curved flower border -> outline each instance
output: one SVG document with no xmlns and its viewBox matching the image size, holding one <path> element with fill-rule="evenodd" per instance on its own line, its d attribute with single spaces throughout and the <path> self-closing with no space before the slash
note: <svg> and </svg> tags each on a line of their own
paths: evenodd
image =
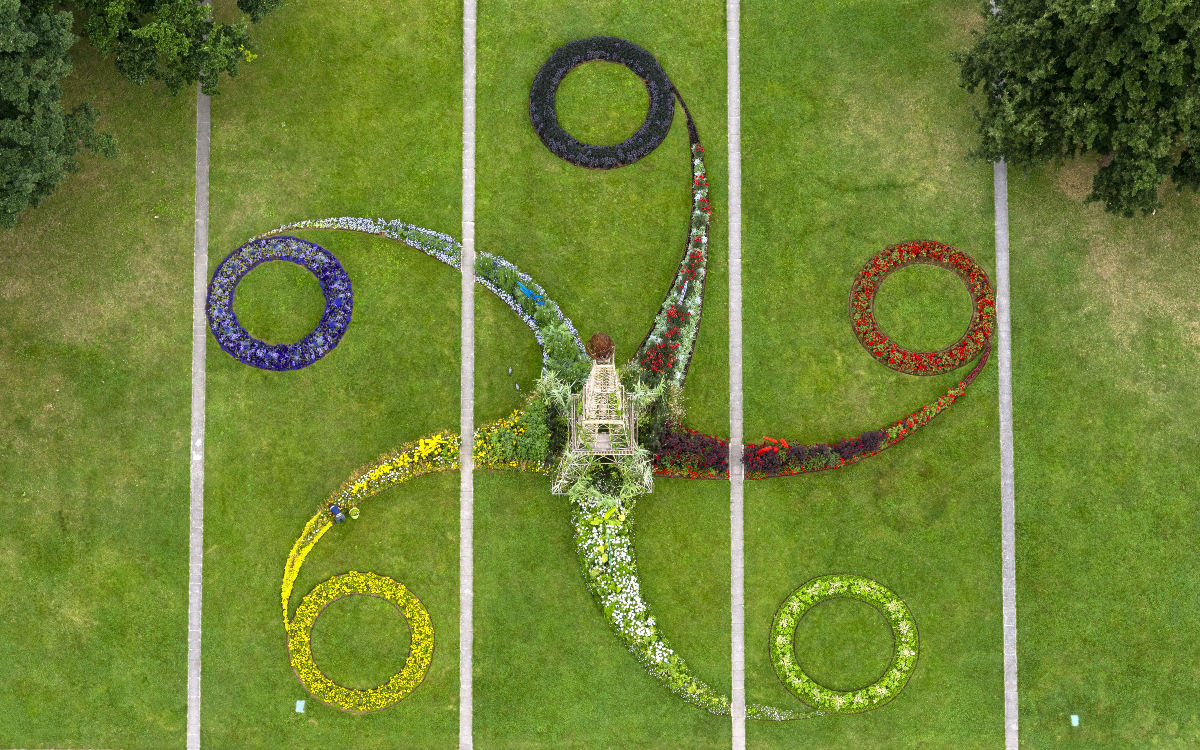
<svg viewBox="0 0 1200 750">
<path fill-rule="evenodd" d="M 957 369 L 978 355 L 992 335 L 995 325 L 995 296 L 986 273 L 972 257 L 943 243 L 933 241 L 904 242 L 888 247 L 870 259 L 858 273 L 852 285 L 849 300 L 849 312 L 854 333 L 868 353 L 887 367 L 910 375 L 931 376 Z M 936 352 L 915 352 L 900 347 L 886 337 L 875 320 L 873 306 L 876 293 L 887 276 L 899 269 L 917 263 L 939 266 L 955 272 L 966 285 L 972 301 L 972 319 L 964 335 L 952 345 Z"/>
<path fill-rule="evenodd" d="M 257 368 L 278 371 L 297 370 L 309 366 L 335 348 L 349 327 L 353 305 L 351 280 L 334 255 L 318 245 L 288 236 L 250 241 L 227 256 L 215 270 L 208 291 L 206 309 L 209 327 L 221 348 L 240 362 Z M 253 337 L 242 327 L 233 310 L 234 296 L 238 283 L 256 266 L 271 260 L 288 261 L 302 266 L 317 278 L 326 302 L 323 315 L 315 329 L 295 344 L 269 344 Z"/>
<path fill-rule="evenodd" d="M 883 706 L 898 695 L 915 669 L 919 650 L 919 639 L 915 620 L 905 603 L 889 589 L 868 578 L 851 574 L 835 574 L 814 578 L 799 587 L 786 598 L 777 611 L 771 628 L 770 657 L 778 678 L 797 698 L 819 710 L 840 713 L 855 713 Z M 795 633 L 800 620 L 807 611 L 820 602 L 837 597 L 851 598 L 870 604 L 881 612 L 891 626 L 894 638 L 893 660 L 880 679 L 865 687 L 846 692 L 825 688 L 807 676 L 793 658 Z"/>
<path fill-rule="evenodd" d="M 681 388 L 684 384 L 698 334 L 703 304 L 712 209 L 708 196 L 709 187 L 704 160 L 704 148 L 694 139 L 691 146 L 693 180 L 692 185 L 693 201 L 688 238 L 680 265 L 651 329 L 634 358 L 652 383 L 665 378 Z M 694 131 L 689 114 L 689 131 Z"/>
<path fill-rule="evenodd" d="M 385 709 L 408 696 L 423 680 L 428 671 L 434 648 L 434 630 L 427 609 L 404 585 L 388 577 L 369 572 L 350 571 L 330 578 L 316 585 L 303 599 L 294 618 L 288 626 L 290 662 L 299 679 L 314 697 L 331 706 L 348 712 L 363 713 Z M 371 595 L 389 602 L 401 612 L 410 626 L 411 645 L 404 667 L 383 685 L 367 690 L 348 688 L 337 684 L 320 671 L 313 659 L 311 648 L 311 632 L 316 619 L 328 604 L 340 598 L 352 595 Z"/>
<path fill-rule="evenodd" d="M 574 359 L 581 362 L 588 362 L 585 348 L 571 320 L 547 294 L 544 288 L 512 263 L 501 257 L 479 251 L 476 255 L 476 281 L 497 296 L 524 321 L 533 332 L 543 354 L 543 368 L 550 368 L 555 341 L 547 341 L 547 332 L 552 339 L 566 337 L 566 344 L 563 348 L 574 351 L 558 352 L 560 359 Z M 357 217 L 330 217 L 288 223 L 255 237 L 251 241 L 277 236 L 284 232 L 310 229 L 350 231 L 380 236 L 406 244 L 456 269 L 461 268 L 461 243 L 449 235 L 400 221 Z M 524 295 L 514 283 L 513 289 L 504 289 L 494 275 L 480 269 L 510 269 L 531 294 L 540 297 L 545 304 L 538 306 L 537 314 L 532 313 L 521 303 L 519 295 Z"/>
<path fill-rule="evenodd" d="M 600 605 L 612 629 L 646 671 L 687 702 L 716 715 L 730 715 L 730 700 L 696 676 L 682 657 L 673 650 L 658 625 L 641 593 L 634 547 L 633 516 L 634 500 L 608 497 L 596 493 L 581 497 L 572 502 L 572 520 L 576 549 L 587 588 Z M 752 703 L 746 705 L 746 717 L 759 720 L 784 721 L 808 718 L 813 715 Z"/>
<path fill-rule="evenodd" d="M 674 114 L 674 88 L 662 67 L 650 52 L 627 40 L 618 37 L 597 36 L 568 42 L 552 52 L 535 77 L 530 93 L 529 109 L 531 124 L 541 140 L 552 153 L 571 164 L 591 169 L 614 169 L 632 164 L 649 154 L 663 141 L 670 129 Z M 562 128 L 556 113 L 556 92 L 563 78 L 575 67 L 593 60 L 602 60 L 623 65 L 642 79 L 648 89 L 649 103 L 646 119 L 636 132 L 622 143 L 615 145 L 593 145 L 582 143 Z"/>
</svg>

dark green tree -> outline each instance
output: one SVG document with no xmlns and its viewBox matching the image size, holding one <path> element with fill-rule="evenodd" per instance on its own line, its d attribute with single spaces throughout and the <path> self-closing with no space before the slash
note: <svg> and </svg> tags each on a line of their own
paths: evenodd
<svg viewBox="0 0 1200 750">
<path fill-rule="evenodd" d="M 961 85 L 972 91 L 982 88 L 986 94 L 983 112 L 977 112 L 982 140 L 974 155 L 1026 167 L 1092 151 L 1105 156 L 1087 201 L 1101 201 L 1107 210 L 1131 217 L 1137 209 L 1147 213 L 1159 207 L 1158 188 L 1169 175 L 1178 187 L 1200 188 L 1200 59 L 1200 2 L 1188 0 L 996 0 L 1001 12 L 993 14 L 988 3 L 982 4 L 987 25 L 970 50 L 955 56 L 961 67 Z"/>
<path fill-rule="evenodd" d="M 15 226 L 17 215 L 30 205 L 37 206 L 69 173 L 78 169 L 74 157 L 82 147 L 111 156 L 115 154 L 115 143 L 110 135 L 96 132 L 94 127 L 98 113 L 88 102 L 68 112 L 63 111 L 61 81 L 72 69 L 67 52 L 77 38 L 71 33 L 72 15 L 66 12 L 53 13 L 51 7 L 22 3 L 18 0 L 0 0 L 0 227 Z"/>
<path fill-rule="evenodd" d="M 247 23 L 221 24 L 211 20 L 211 9 L 192 0 L 78 0 L 77 7 L 86 13 L 84 32 L 88 40 L 105 55 L 112 53 L 118 72 L 135 83 L 143 84 L 150 80 L 162 81 L 172 93 L 199 81 L 205 94 L 216 94 L 220 73 L 237 76 L 239 61 L 253 59 L 252 45 Z M 238 5 L 256 23 L 281 0 L 239 0 Z"/>
</svg>

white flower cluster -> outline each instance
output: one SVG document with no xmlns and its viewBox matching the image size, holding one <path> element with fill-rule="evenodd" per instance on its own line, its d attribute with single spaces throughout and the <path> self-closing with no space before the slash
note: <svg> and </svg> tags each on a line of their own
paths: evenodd
<svg viewBox="0 0 1200 750">
<path fill-rule="evenodd" d="M 360 232 L 384 237 L 407 244 L 456 269 L 461 267 L 461 243 L 446 234 L 399 221 L 356 217 L 331 217 L 322 219 L 311 219 L 285 224 L 274 230 L 260 235 L 252 240 L 279 234 L 283 232 L 307 229 L 329 229 Z M 524 285 L 543 299 L 558 321 L 562 322 L 570 332 L 581 355 L 586 356 L 585 348 L 572 322 L 562 311 L 559 305 L 553 304 L 543 288 L 515 265 L 501 257 L 480 251 L 475 262 L 493 261 L 495 266 L 511 268 Z M 522 308 L 510 292 L 501 288 L 477 273 L 476 281 L 496 295 L 522 319 L 533 332 L 543 353 L 544 367 L 550 358 L 539 323 Z"/>
<path fill-rule="evenodd" d="M 706 209 L 709 187 L 707 183 L 702 146 L 695 144 L 692 150 L 693 196 L 689 236 L 686 250 L 666 298 L 657 315 L 650 333 L 635 357 L 640 362 L 649 348 L 666 340 L 668 331 L 674 324 L 667 316 L 668 309 L 679 306 L 690 313 L 686 322 L 680 329 L 670 379 L 679 386 L 683 386 L 698 331 L 701 315 L 709 245 L 708 231 L 711 220 L 711 211 Z M 692 253 L 698 248 L 703 255 L 695 271 L 695 279 L 689 279 L 686 275 Z"/>
<path fill-rule="evenodd" d="M 576 546 L 589 590 L 598 600 L 610 624 L 627 647 L 649 673 L 686 701 L 717 715 L 729 715 L 730 700 L 695 676 L 686 663 L 668 644 L 641 594 L 634 551 L 632 521 L 634 501 L 610 497 L 585 496 L 573 503 L 572 512 Z M 798 715 L 791 711 L 750 703 L 746 711 L 749 718 L 784 721 L 820 714 Z"/>
</svg>

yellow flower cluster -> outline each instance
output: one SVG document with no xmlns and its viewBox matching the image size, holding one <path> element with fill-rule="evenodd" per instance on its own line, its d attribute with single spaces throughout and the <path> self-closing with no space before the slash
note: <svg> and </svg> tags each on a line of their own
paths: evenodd
<svg viewBox="0 0 1200 750">
<path fill-rule="evenodd" d="M 351 571 L 330 578 L 320 583 L 303 598 L 294 618 L 288 625 L 288 642 L 291 664 L 301 681 L 314 697 L 336 708 L 359 713 L 382 710 L 405 698 L 423 681 L 431 662 L 434 645 L 434 632 L 429 614 L 422 603 L 402 584 L 388 577 L 366 572 Z M 315 621 L 325 606 L 336 599 L 351 595 L 374 595 L 389 602 L 402 612 L 409 624 L 411 635 L 411 646 L 404 667 L 381 686 L 366 690 L 349 688 L 338 685 L 321 672 L 313 660 L 311 649 L 311 631 Z"/>
<path fill-rule="evenodd" d="M 281 593 L 284 623 L 289 623 L 288 610 L 290 597 L 304 559 L 321 537 L 334 524 L 328 509 L 333 503 L 344 509 L 352 508 L 361 500 L 416 476 L 437 471 L 457 469 L 459 465 L 459 435 L 448 432 L 440 432 L 406 445 L 389 454 L 382 456 L 376 463 L 357 470 L 343 486 L 322 504 L 322 509 L 308 521 L 301 536 L 297 539 L 286 561 Z"/>
<path fill-rule="evenodd" d="M 375 463 L 357 471 L 338 491 L 325 502 L 324 507 L 336 504 L 345 509 L 353 506 L 360 500 L 378 493 L 386 488 L 422 474 L 438 471 L 457 469 L 459 461 L 459 441 L 456 433 L 441 432 L 406 445 L 390 454 L 385 454 Z"/>
<path fill-rule="evenodd" d="M 543 474 L 549 474 L 550 470 L 548 466 L 540 462 L 520 461 L 513 458 L 516 454 L 516 437 L 524 434 L 526 428 L 518 423 L 523 412 L 517 408 L 509 416 L 488 422 L 476 429 L 474 433 L 473 452 L 474 467 L 482 469 L 501 469 L 516 468 Z"/>
</svg>

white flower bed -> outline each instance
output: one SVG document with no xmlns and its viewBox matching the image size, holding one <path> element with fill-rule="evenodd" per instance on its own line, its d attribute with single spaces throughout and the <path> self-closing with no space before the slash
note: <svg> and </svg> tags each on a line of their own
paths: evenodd
<svg viewBox="0 0 1200 750">
<path fill-rule="evenodd" d="M 461 244 L 449 235 L 395 220 L 374 219 L 357 217 L 332 217 L 323 219 L 307 220 L 286 224 L 252 239 L 259 239 L 289 231 L 308 229 L 329 229 L 360 232 L 384 237 L 407 244 L 456 269 L 461 267 Z M 556 321 L 562 323 L 570 333 L 581 358 L 587 358 L 585 348 L 572 322 L 548 296 L 543 287 L 509 261 L 486 252 L 478 252 L 476 258 L 476 267 L 487 265 L 511 269 L 524 286 L 541 297 Z M 476 281 L 496 295 L 519 316 L 533 332 L 543 352 L 544 369 L 549 365 L 550 356 L 541 327 L 516 299 L 512 290 L 503 289 L 477 272 Z"/>
</svg>

